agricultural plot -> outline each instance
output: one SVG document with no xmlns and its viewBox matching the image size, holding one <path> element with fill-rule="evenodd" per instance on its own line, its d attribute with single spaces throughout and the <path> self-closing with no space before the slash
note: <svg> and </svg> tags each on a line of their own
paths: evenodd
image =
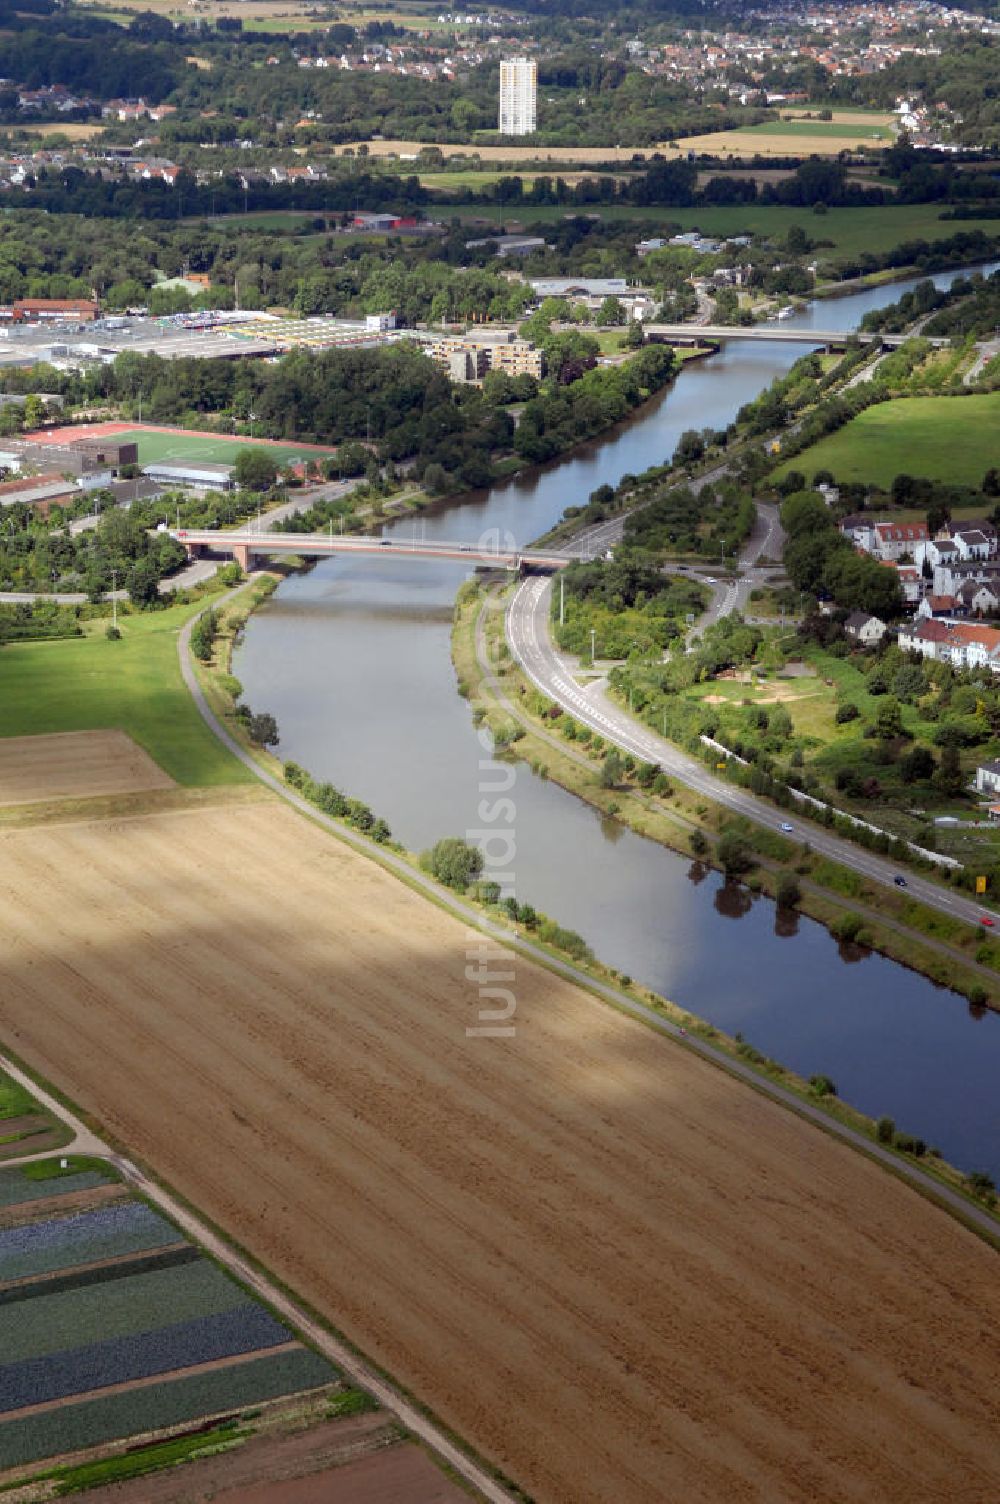
<svg viewBox="0 0 1000 1504">
<path fill-rule="evenodd" d="M 878 1499 L 883 1504 L 953 1498 L 1000 1498 L 1000 1459 L 988 1442 L 1000 1421 L 1000 1356 L 989 1338 L 1000 1319 L 994 1252 L 889 1174 L 739 1083 L 517 956 L 517 1034 L 503 1041 L 469 1037 L 480 1000 L 467 975 L 467 927 L 288 809 L 260 801 L 240 809 L 130 819 L 128 907 L 109 881 L 123 846 L 114 820 L 0 830 L 0 995 L 24 1056 L 139 1154 L 457 1432 L 545 1504 L 645 1504 Z M 146 1406 L 162 1425 L 172 1383 L 156 1377 L 123 1395 L 11 1415 L 0 1433 L 8 1457 L 71 1445 L 83 1410 L 92 1436 L 108 1424 L 106 1406 Z M 202 1385 L 284 1359 L 276 1352 L 184 1378 Z M 30 968 L 19 963 L 43 908 L 47 949 Z M 232 1412 L 225 1397 L 202 1415 Z"/>
<path fill-rule="evenodd" d="M 107 1178 L 97 1170 L 87 1170 L 65 1176 L 55 1185 L 51 1179 L 27 1179 L 20 1170 L 12 1168 L 0 1169 L 0 1209 L 20 1206 L 33 1201 L 49 1198 L 55 1195 L 88 1190 L 105 1184 Z"/>
<path fill-rule="evenodd" d="M 222 1367 L 4 1421 L 0 1419 L 0 1470 L 17 1468 L 29 1462 L 156 1429 L 160 1430 L 203 1417 L 229 1413 L 285 1394 L 329 1384 L 336 1376 L 328 1362 L 301 1346 L 292 1351 L 271 1354 L 233 1366 Z"/>
<path fill-rule="evenodd" d="M 0 807 L 64 798 L 82 798 L 173 787 L 173 782 L 125 732 L 107 730 L 65 733 L 46 736 L 0 738 Z"/>
<path fill-rule="evenodd" d="M 332 1383 L 338 1376 L 330 1364 L 303 1348 L 292 1332 L 187 1240 L 169 1220 L 135 1199 L 79 1210 L 70 1202 L 62 1215 L 59 1201 L 103 1182 L 100 1171 L 48 1175 L 51 1162 L 0 1173 L 0 1205 L 22 1206 L 25 1195 L 49 1198 L 32 1221 L 0 1228 L 0 1472 L 67 1450 L 96 1445 L 154 1427 L 158 1429 L 303 1388 Z"/>
<path fill-rule="evenodd" d="M 122 1255 L 176 1244 L 181 1238 L 174 1227 L 145 1204 L 137 1201 L 128 1201 L 12 1228 L 0 1228 L 0 1283 L 71 1268 Z"/>
</svg>

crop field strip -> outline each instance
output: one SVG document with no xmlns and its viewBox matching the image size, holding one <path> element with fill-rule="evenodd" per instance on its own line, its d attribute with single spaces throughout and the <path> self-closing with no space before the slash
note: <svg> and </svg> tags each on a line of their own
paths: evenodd
<svg viewBox="0 0 1000 1504">
<path fill-rule="evenodd" d="M 64 1351 L 68 1348 L 153 1331 L 179 1319 L 191 1320 L 229 1311 L 247 1302 L 243 1290 L 206 1258 L 194 1262 L 68 1290 L 30 1301 L 21 1311 L 0 1307 L 0 1349 L 6 1364 Z"/>
<path fill-rule="evenodd" d="M 79 1290 L 96 1285 L 106 1285 L 116 1280 L 198 1262 L 202 1256 L 199 1250 L 189 1243 L 182 1241 L 167 1247 L 141 1253 L 127 1254 L 66 1270 L 27 1278 L 0 1286 L 0 1307 L 74 1290 Z"/>
<path fill-rule="evenodd" d="M 337 1374 L 328 1362 L 310 1350 L 300 1347 L 195 1374 L 159 1381 L 144 1387 L 54 1408 L 32 1415 L 0 1421 L 0 1472 L 18 1467 L 33 1461 L 86 1448 L 127 1436 L 168 1429 L 181 1423 L 219 1415 L 234 1415 L 246 1407 L 285 1395 L 320 1388 L 335 1381 Z"/>
<path fill-rule="evenodd" d="M 164 1247 L 178 1241 L 181 1235 L 167 1221 L 143 1202 L 128 1201 L 9 1229 L 0 1228 L 0 1284 L 93 1263 L 108 1257 Z"/>
<path fill-rule="evenodd" d="M 0 1420 L 5 1413 L 113 1386 L 280 1346 L 292 1341 L 291 1333 L 256 1302 L 248 1301 L 230 1311 L 169 1324 L 127 1336 L 77 1346 L 19 1362 L 0 1363 Z M 33 1318 L 34 1305 L 25 1313 L 23 1306 L 16 1311 L 21 1320 Z"/>
<path fill-rule="evenodd" d="M 66 1176 L 57 1181 L 28 1179 L 17 1167 L 2 1167 L 0 1171 L 0 1210 L 9 1207 L 16 1207 L 34 1201 L 107 1185 L 106 1177 L 97 1171 L 89 1170 Z"/>
</svg>

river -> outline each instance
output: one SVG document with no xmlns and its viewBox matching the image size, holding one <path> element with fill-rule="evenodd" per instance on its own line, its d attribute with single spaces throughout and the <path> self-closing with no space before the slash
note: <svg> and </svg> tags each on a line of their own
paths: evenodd
<svg viewBox="0 0 1000 1504">
<path fill-rule="evenodd" d="M 974 1016 L 964 999 L 880 956 L 844 956 L 823 927 L 803 918 L 786 928 L 772 905 L 597 815 L 589 806 L 519 764 L 514 788 L 517 895 L 582 934 L 603 960 L 807 1076 L 820 1071 L 832 1077 L 843 1097 L 874 1116 L 886 1113 L 960 1165 L 1000 1174 L 1000 1016 Z M 458 695 L 449 651 L 453 601 L 466 567 L 443 562 L 417 564 L 377 558 L 328 561 L 289 579 L 251 619 L 234 665 L 249 704 L 276 714 L 281 733 L 280 753 L 370 804 L 407 846 L 418 851 L 442 836 L 476 830 L 481 751 L 468 706 Z M 685 367 L 673 385 L 613 434 L 542 470 L 395 525 L 403 533 L 472 541 L 496 527 L 527 543 L 551 527 L 568 505 L 582 503 L 596 487 L 666 460 L 685 428 L 725 427 L 742 405 L 803 352 L 803 347 L 733 341 L 711 359 Z M 851 329 L 869 309 L 897 299 L 918 279 L 822 302 L 781 325 Z"/>
</svg>

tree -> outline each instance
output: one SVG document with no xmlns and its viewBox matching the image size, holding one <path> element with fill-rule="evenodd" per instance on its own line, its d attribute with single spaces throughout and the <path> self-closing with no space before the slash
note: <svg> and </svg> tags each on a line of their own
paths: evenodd
<svg viewBox="0 0 1000 1504">
<path fill-rule="evenodd" d="M 160 574 L 155 560 L 151 555 L 146 555 L 136 561 L 129 572 L 125 582 L 129 597 L 133 604 L 143 608 L 152 605 L 159 599 L 158 589 Z"/>
<path fill-rule="evenodd" d="M 791 909 L 796 908 L 801 899 L 801 889 L 796 877 L 791 873 L 785 872 L 779 879 L 776 891 L 776 901 L 779 908 Z"/>
<path fill-rule="evenodd" d="M 701 434 L 695 430 L 687 430 L 682 433 L 678 442 L 674 457 L 675 464 L 686 465 L 694 463 L 704 456 L 704 442 Z"/>
<path fill-rule="evenodd" d="M 45 419 L 45 405 L 42 399 L 36 393 L 31 393 L 26 397 L 23 410 L 24 427 L 30 431 L 39 427 Z"/>
<path fill-rule="evenodd" d="M 738 875 L 751 869 L 755 864 L 755 858 L 749 842 L 740 830 L 728 827 L 723 833 L 717 845 L 717 856 L 727 876 Z"/>
<path fill-rule="evenodd" d="M 929 748 L 918 744 L 900 761 L 899 766 L 900 774 L 904 782 L 909 783 L 928 780 L 934 775 L 935 763 L 933 755 Z"/>
<path fill-rule="evenodd" d="M 943 746 L 940 764 L 934 779 L 943 793 L 953 795 L 960 793 L 964 783 L 958 748 L 950 743 Z"/>
<path fill-rule="evenodd" d="M 602 788 L 608 789 L 616 787 L 623 774 L 623 764 L 620 754 L 613 748 L 606 753 L 602 763 L 600 775 L 600 784 Z"/>
<path fill-rule="evenodd" d="M 240 450 L 236 456 L 234 474 L 237 483 L 241 489 L 266 493 L 274 485 L 278 472 L 278 466 L 275 460 L 266 450 L 248 447 Z"/>
<path fill-rule="evenodd" d="M 879 707 L 876 719 L 876 735 L 881 740 L 891 740 L 903 734 L 900 702 L 892 696 L 887 696 Z"/>
<path fill-rule="evenodd" d="M 252 714 L 247 725 L 247 730 L 251 740 L 257 745 L 264 747 L 277 745 L 280 739 L 276 719 L 272 714 L 264 712 Z"/>
<path fill-rule="evenodd" d="M 442 883 L 458 891 L 465 891 L 480 875 L 483 869 L 483 855 L 479 848 L 458 837 L 448 837 L 438 841 L 435 846 L 421 855 L 421 865 Z"/>
</svg>

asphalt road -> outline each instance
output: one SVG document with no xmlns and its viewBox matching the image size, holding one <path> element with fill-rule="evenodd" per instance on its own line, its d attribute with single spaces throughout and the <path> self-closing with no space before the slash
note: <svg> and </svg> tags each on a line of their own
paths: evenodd
<svg viewBox="0 0 1000 1504">
<path fill-rule="evenodd" d="M 599 682 L 583 687 L 576 681 L 575 670 L 556 650 L 549 634 L 551 579 L 529 577 L 522 582 L 512 599 L 507 612 L 507 636 L 514 656 L 536 687 L 588 727 L 638 759 L 659 764 L 667 774 L 718 803 L 770 830 L 780 830 L 782 823 L 792 823 L 796 840 L 808 841 L 812 849 L 881 884 L 892 887 L 899 868 L 882 857 L 829 832 L 825 827 L 803 817 L 798 812 L 779 810 L 765 800 L 731 784 L 627 714 L 612 701 Z M 945 914 L 976 924 L 986 907 L 918 875 L 906 873 L 907 894 Z"/>
</svg>

